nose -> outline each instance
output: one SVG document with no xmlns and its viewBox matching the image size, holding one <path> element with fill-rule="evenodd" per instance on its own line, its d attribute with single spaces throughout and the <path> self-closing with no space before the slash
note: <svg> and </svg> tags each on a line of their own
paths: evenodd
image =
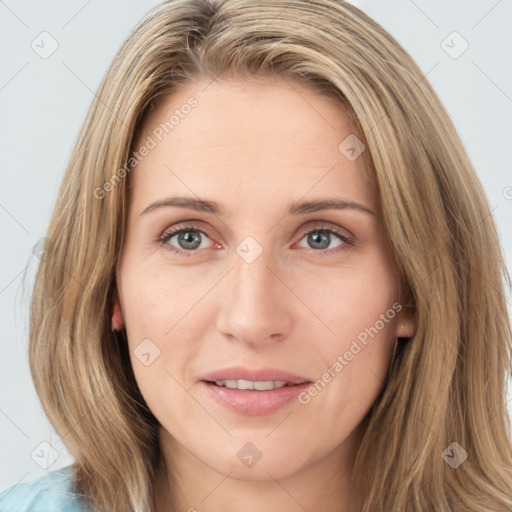
<svg viewBox="0 0 512 512">
<path fill-rule="evenodd" d="M 276 265 L 271 262 L 268 251 L 264 251 L 253 263 L 246 263 L 236 252 L 233 256 L 233 268 L 227 277 L 223 292 L 225 296 L 218 315 L 217 328 L 225 337 L 233 341 L 238 341 L 253 347 L 267 345 L 284 339 L 289 336 L 292 324 L 293 293 L 287 288 L 286 276 L 282 276 L 283 272 L 275 271 Z"/>
</svg>

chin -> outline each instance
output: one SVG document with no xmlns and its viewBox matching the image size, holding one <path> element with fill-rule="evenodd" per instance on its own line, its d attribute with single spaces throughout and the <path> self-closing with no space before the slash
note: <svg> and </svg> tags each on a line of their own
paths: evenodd
<svg viewBox="0 0 512 512">
<path fill-rule="evenodd" d="M 228 446 L 223 446 L 219 443 L 207 450 L 208 456 L 204 457 L 205 451 L 202 451 L 201 458 L 203 462 L 215 471 L 234 479 L 257 481 L 268 481 L 289 477 L 307 466 L 309 460 L 314 458 L 313 454 L 305 454 L 302 446 L 296 446 L 292 443 L 284 443 L 282 439 L 255 439 L 253 443 L 248 436 L 242 441 L 239 435 L 236 440 Z"/>
</svg>

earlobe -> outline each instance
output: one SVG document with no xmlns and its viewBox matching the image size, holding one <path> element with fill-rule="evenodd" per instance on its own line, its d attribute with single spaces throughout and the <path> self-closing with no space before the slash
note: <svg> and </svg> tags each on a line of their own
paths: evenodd
<svg viewBox="0 0 512 512">
<path fill-rule="evenodd" d="M 404 311 L 402 311 L 401 316 L 399 320 L 397 332 L 397 337 L 408 338 L 413 337 L 416 332 L 416 323 L 415 312 L 413 308 L 406 307 Z"/>
<path fill-rule="evenodd" d="M 114 292 L 113 304 L 112 327 L 112 331 L 119 331 L 123 329 L 124 325 L 122 314 L 120 307 L 117 291 Z"/>
</svg>

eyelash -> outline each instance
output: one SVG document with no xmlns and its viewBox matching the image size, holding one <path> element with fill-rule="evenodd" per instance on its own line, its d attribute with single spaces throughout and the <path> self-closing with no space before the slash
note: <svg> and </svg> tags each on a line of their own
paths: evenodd
<svg viewBox="0 0 512 512">
<path fill-rule="evenodd" d="M 164 231 L 160 236 L 157 242 L 166 248 L 165 249 L 182 256 L 190 257 L 199 252 L 198 250 L 186 250 L 171 246 L 168 242 L 174 235 L 189 231 L 195 231 L 200 233 L 211 239 L 212 239 L 206 232 L 193 225 L 185 225 L 177 228 L 171 228 Z M 309 234 L 316 232 L 320 232 L 337 235 L 343 243 L 343 244 L 334 249 L 322 250 L 312 250 L 316 252 L 322 253 L 322 255 L 330 254 L 346 250 L 350 247 L 355 245 L 355 241 L 340 230 L 329 226 L 321 225 L 311 227 L 302 231 L 300 239 Z"/>
</svg>

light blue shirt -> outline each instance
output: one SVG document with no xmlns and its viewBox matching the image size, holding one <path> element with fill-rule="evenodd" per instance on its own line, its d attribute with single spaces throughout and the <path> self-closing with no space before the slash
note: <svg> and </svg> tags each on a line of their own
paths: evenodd
<svg viewBox="0 0 512 512">
<path fill-rule="evenodd" d="M 33 482 L 16 484 L 0 493 L 0 512 L 90 512 L 91 508 L 86 506 L 80 499 L 79 495 L 73 493 L 73 471 L 70 465 L 61 469 L 51 471 Z"/>
</svg>

